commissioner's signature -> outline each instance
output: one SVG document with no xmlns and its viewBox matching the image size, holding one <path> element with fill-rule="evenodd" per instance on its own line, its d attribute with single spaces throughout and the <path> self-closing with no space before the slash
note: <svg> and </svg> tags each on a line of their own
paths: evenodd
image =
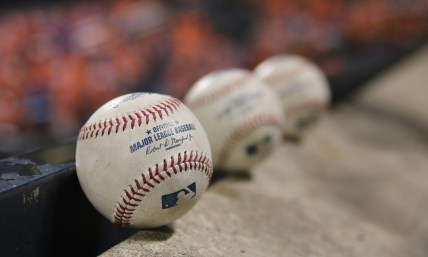
<svg viewBox="0 0 428 257">
<path fill-rule="evenodd" d="M 146 155 L 149 155 L 163 149 L 167 151 L 180 146 L 187 141 L 192 141 L 193 137 L 192 133 L 187 133 L 187 135 L 183 135 L 180 137 L 171 137 L 166 139 L 160 143 L 149 145 L 147 146 L 146 151 Z"/>
</svg>

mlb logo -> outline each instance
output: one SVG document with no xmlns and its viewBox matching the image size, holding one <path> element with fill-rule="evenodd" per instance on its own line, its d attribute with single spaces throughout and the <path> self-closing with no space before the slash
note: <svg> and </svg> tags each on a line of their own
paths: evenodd
<svg viewBox="0 0 428 257">
<path fill-rule="evenodd" d="M 193 198 L 196 194 L 196 182 L 194 182 L 188 186 L 187 187 L 175 192 L 169 194 L 163 195 L 162 196 L 162 209 L 167 209 L 175 206 L 178 205 L 183 202 L 187 199 L 189 199 Z"/>
</svg>

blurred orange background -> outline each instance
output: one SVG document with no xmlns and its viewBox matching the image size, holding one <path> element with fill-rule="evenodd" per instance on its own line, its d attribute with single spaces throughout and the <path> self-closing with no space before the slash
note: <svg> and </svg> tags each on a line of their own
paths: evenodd
<svg viewBox="0 0 428 257">
<path fill-rule="evenodd" d="M 337 77 L 352 69 L 352 65 L 363 65 L 403 47 L 416 46 L 427 39 L 428 25 L 428 0 L 378 0 L 356 1 L 335 0 L 317 1 L 313 0 L 225 1 L 184 0 L 180 1 L 140 1 L 122 0 L 118 1 L 71 2 L 46 4 L 42 6 L 12 7 L 2 12 L 0 19 L 0 149 L 5 155 L 25 151 L 75 136 L 79 129 L 94 110 L 110 99 L 122 94 L 139 91 L 158 92 L 182 98 L 195 81 L 205 74 L 217 69 L 233 67 L 252 68 L 267 57 L 281 53 L 293 53 L 303 55 L 317 62 L 330 78 Z"/>
</svg>

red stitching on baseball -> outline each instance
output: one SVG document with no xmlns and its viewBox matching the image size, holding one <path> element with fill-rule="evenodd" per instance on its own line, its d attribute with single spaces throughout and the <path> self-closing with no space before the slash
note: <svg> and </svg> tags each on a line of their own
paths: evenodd
<svg viewBox="0 0 428 257">
<path fill-rule="evenodd" d="M 146 109 L 147 112 L 152 115 L 153 120 L 156 121 L 156 114 L 153 110 L 149 109 Z"/>
<path fill-rule="evenodd" d="M 138 178 L 134 180 L 134 184 L 129 185 L 129 188 L 125 189 L 116 204 L 113 214 L 114 223 L 122 227 L 129 227 L 133 215 L 136 209 L 143 200 L 147 193 L 154 187 L 153 183 L 159 184 L 166 179 L 162 173 L 163 173 L 171 177 L 172 174 L 167 169 L 173 169 L 176 175 L 176 166 L 180 167 L 180 173 L 182 170 L 181 165 L 185 166 L 184 171 L 188 171 L 188 166 L 193 167 L 195 171 L 203 172 L 210 180 L 211 178 L 213 169 L 211 161 L 207 157 L 205 153 L 191 150 L 190 156 L 187 160 L 187 151 L 183 151 L 184 158 L 181 157 L 181 153 L 178 154 L 177 162 L 174 162 L 174 158 L 172 155 L 169 164 L 165 158 L 162 163 L 163 167 L 160 172 L 159 164 L 155 164 L 155 172 L 153 173 L 152 168 L 148 168 L 148 174 L 149 178 L 148 181 L 144 174 L 141 174 L 140 181 Z"/>
<path fill-rule="evenodd" d="M 226 142 L 221 148 L 218 161 L 221 166 L 225 161 L 228 156 L 230 150 L 238 141 L 249 133 L 253 131 L 253 129 L 260 127 L 262 125 L 271 125 L 279 127 L 283 130 L 283 123 L 276 116 L 268 114 L 263 114 L 252 118 L 243 124 L 232 133 L 226 141 Z"/>
<path fill-rule="evenodd" d="M 121 115 L 114 118 L 107 118 L 103 120 L 99 120 L 88 123 L 83 126 L 80 131 L 78 137 L 78 141 L 81 141 L 104 136 L 109 135 L 114 131 L 117 135 L 118 134 L 121 127 L 121 131 L 125 131 L 128 128 L 133 129 L 137 123 L 139 128 L 144 122 L 147 126 L 150 122 L 150 120 L 156 121 L 158 118 L 162 120 L 165 116 L 169 116 L 175 111 L 179 108 L 182 103 L 178 100 L 173 98 L 169 98 L 161 102 L 155 104 L 148 108 L 142 109 L 132 112 Z"/>
<path fill-rule="evenodd" d="M 204 95 L 193 101 L 185 101 L 188 106 L 194 108 L 200 107 L 201 105 L 205 105 L 225 96 L 229 94 L 239 88 L 245 85 L 246 81 L 250 79 L 251 79 L 250 74 L 246 74 L 246 76 L 238 78 L 237 80 L 230 82 L 217 91 Z"/>
<path fill-rule="evenodd" d="M 165 104 L 166 109 L 167 107 L 172 113 L 173 111 L 173 110 L 171 106 L 172 105 L 167 105 Z"/>
</svg>

